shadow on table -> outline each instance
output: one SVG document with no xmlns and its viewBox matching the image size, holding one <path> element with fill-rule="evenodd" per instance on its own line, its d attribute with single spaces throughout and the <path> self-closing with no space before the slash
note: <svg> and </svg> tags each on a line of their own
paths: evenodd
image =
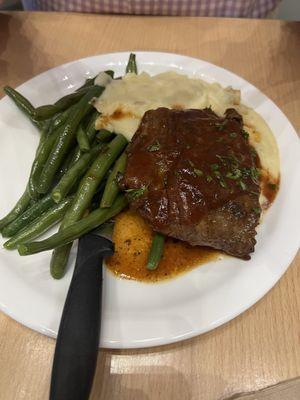
<svg viewBox="0 0 300 400">
<path fill-rule="evenodd" d="M 93 388 L 90 400 L 149 400 L 170 399 L 193 400 L 213 400 L 206 395 L 211 392 L 208 387 L 212 382 L 219 388 L 223 388 L 227 385 L 218 373 L 213 373 L 214 376 L 210 376 L 211 372 L 207 371 L 205 365 L 195 371 L 193 367 L 193 360 L 192 339 L 184 342 L 180 344 L 181 350 L 180 355 L 176 350 L 179 344 L 173 344 L 165 346 L 148 349 L 128 350 L 100 350 L 98 357 L 98 361 Z M 204 389 L 202 394 L 196 392 L 200 387 Z M 201 366 L 201 360 L 198 361 Z"/>
<path fill-rule="evenodd" d="M 128 373 L 106 374 L 102 377 L 97 373 L 94 386 L 90 400 L 151 400 L 179 398 L 183 400 L 190 400 L 192 399 L 187 382 L 183 376 L 178 373 L 175 368 L 167 367 L 148 367 L 140 366 L 143 372 L 139 373 L 135 372 Z"/>
<path fill-rule="evenodd" d="M 191 400 L 192 398 L 189 388 L 189 383 L 181 372 L 174 366 L 164 365 L 164 356 L 163 351 L 155 357 L 151 354 L 135 354 L 131 355 L 113 354 L 106 352 L 100 352 L 99 356 L 103 358 L 98 363 L 91 400 L 148 400 L 180 398 L 183 400 Z"/>
</svg>

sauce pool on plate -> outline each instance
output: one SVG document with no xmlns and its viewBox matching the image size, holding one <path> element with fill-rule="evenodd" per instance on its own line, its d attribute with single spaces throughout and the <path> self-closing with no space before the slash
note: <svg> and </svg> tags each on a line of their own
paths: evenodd
<svg viewBox="0 0 300 400">
<path fill-rule="evenodd" d="M 194 247 L 180 241 L 168 238 L 165 243 L 163 256 L 158 268 L 154 271 L 147 270 L 146 266 L 153 235 L 152 230 L 142 218 L 135 212 L 128 210 L 117 215 L 114 229 L 113 240 L 115 244 L 115 251 L 114 255 L 106 260 L 106 265 L 109 270 L 119 277 L 129 279 L 142 281 L 152 283 L 172 278 L 188 271 L 196 267 L 218 259 L 221 257 L 221 253 L 215 250 L 203 247 Z"/>
<path fill-rule="evenodd" d="M 224 254 L 213 249 L 197 246 L 191 246 L 184 242 L 170 238 L 166 239 L 163 256 L 158 268 L 154 271 L 150 271 L 146 268 L 147 260 L 153 237 L 153 232 L 143 218 L 133 211 L 128 210 L 121 213 L 116 217 L 113 238 L 115 245 L 115 251 L 114 255 L 106 260 L 106 265 L 109 270 L 118 277 L 123 278 L 151 283 L 173 278 L 203 264 L 220 259 Z M 274 200 L 279 188 L 279 180 L 274 183 L 272 183 L 269 175 L 263 171 L 261 179 L 261 186 L 262 194 L 265 200 L 263 204 L 263 209 L 267 209 Z"/>
</svg>

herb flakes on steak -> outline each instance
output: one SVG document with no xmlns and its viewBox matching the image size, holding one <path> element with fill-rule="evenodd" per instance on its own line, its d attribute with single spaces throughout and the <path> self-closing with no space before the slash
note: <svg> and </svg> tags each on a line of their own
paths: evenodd
<svg viewBox="0 0 300 400">
<path fill-rule="evenodd" d="M 140 125 L 127 150 L 127 163 L 126 170 L 120 184 L 126 192 L 131 208 L 137 210 L 154 230 L 195 245 L 207 246 L 222 250 L 231 255 L 246 259 L 250 258 L 249 253 L 254 252 L 256 229 L 260 214 L 259 196 L 260 192 L 259 181 L 259 159 L 253 147 L 249 144 L 248 135 L 244 130 L 242 117 L 233 109 L 227 109 L 223 118 L 219 117 L 209 108 L 202 110 L 179 110 L 161 108 L 145 112 Z"/>
</svg>

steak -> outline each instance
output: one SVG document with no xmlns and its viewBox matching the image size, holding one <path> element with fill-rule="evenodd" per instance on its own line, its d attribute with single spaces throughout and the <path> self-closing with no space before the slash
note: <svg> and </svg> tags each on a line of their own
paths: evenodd
<svg viewBox="0 0 300 400">
<path fill-rule="evenodd" d="M 149 223 L 153 230 L 187 242 L 192 245 L 207 246 L 222 250 L 231 255 L 249 260 L 249 254 L 254 251 L 256 230 L 261 211 L 259 203 L 260 188 L 259 183 L 259 158 L 253 147 L 249 144 L 248 135 L 243 129 L 243 118 L 233 109 L 227 109 L 223 117 L 219 117 L 209 108 L 201 110 L 196 109 L 182 110 L 159 108 L 160 109 L 147 111 L 127 150 L 127 163 L 125 172 L 120 182 L 121 189 L 125 190 L 131 208 L 138 211 L 143 218 Z"/>
</svg>

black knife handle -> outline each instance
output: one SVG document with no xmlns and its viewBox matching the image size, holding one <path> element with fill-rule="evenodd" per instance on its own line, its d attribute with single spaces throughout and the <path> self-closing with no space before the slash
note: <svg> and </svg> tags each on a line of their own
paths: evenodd
<svg viewBox="0 0 300 400">
<path fill-rule="evenodd" d="M 50 400 L 87 400 L 91 389 L 96 365 L 98 351 L 101 317 L 102 277 L 102 259 L 113 254 L 113 243 L 107 239 L 91 234 L 86 234 L 79 241 L 77 257 L 73 275 L 65 303 L 60 324 L 56 345 L 52 371 L 50 394 Z"/>
</svg>

